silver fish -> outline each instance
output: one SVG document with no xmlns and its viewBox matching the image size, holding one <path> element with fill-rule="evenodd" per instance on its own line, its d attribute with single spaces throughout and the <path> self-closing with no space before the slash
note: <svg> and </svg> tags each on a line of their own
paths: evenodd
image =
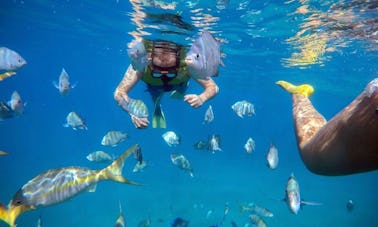
<svg viewBox="0 0 378 227">
<path fill-rule="evenodd" d="M 86 156 L 87 160 L 94 162 L 109 162 L 113 160 L 112 156 L 107 153 L 103 151 L 96 151 L 91 153 Z"/>
<path fill-rule="evenodd" d="M 125 161 L 134 151 L 137 145 L 134 145 L 120 155 L 117 159 L 104 169 L 99 170 L 95 170 L 79 167 L 67 167 L 49 170 L 38 175 L 26 183 L 14 196 L 7 207 L 3 206 L 0 206 L 0 217 L 11 226 L 13 226 L 17 218 L 21 213 L 41 207 L 47 206 L 63 202 L 85 191 L 91 191 L 93 192 L 97 183 L 105 180 L 128 184 L 132 184 L 136 185 L 136 183 L 128 180 L 122 175 L 122 171 Z"/>
<path fill-rule="evenodd" d="M 170 146 L 177 146 L 180 142 L 180 138 L 175 132 L 171 131 L 168 131 L 163 134 L 162 133 L 162 137 L 166 143 Z"/>
<path fill-rule="evenodd" d="M 6 47 L 0 47 L 0 72 L 9 71 L 13 71 L 17 70 L 22 67 L 27 63 L 24 58 L 21 57 L 17 52 L 10 49 Z"/>
<path fill-rule="evenodd" d="M 222 151 L 222 149 L 220 147 L 220 136 L 218 135 L 212 135 L 209 140 L 208 145 L 208 149 L 214 153 L 217 151 Z"/>
<path fill-rule="evenodd" d="M 122 101 L 126 103 L 121 103 L 122 106 L 130 113 L 138 117 L 143 118 L 147 118 L 149 114 L 148 109 L 144 102 L 141 100 L 140 100 L 129 98 L 129 102 L 127 103 L 124 101 Z"/>
<path fill-rule="evenodd" d="M 11 108 L 13 112 L 17 115 L 21 115 L 24 111 L 25 104 L 23 102 L 18 92 L 16 91 L 14 91 L 11 96 L 11 98 L 8 102 L 8 104 Z"/>
<path fill-rule="evenodd" d="M 255 150 L 255 142 L 250 136 L 246 142 L 244 146 L 245 151 L 250 154 Z"/>
<path fill-rule="evenodd" d="M 272 217 L 274 216 L 272 212 L 266 208 L 259 206 L 253 203 L 251 203 L 246 206 L 241 206 L 241 212 L 253 212 L 260 216 L 268 217 Z"/>
<path fill-rule="evenodd" d="M 211 123 L 214 119 L 214 115 L 213 110 L 211 105 L 209 105 L 209 106 L 205 113 L 204 122 L 206 124 Z"/>
<path fill-rule="evenodd" d="M 257 227 L 266 227 L 267 225 L 263 219 L 259 216 L 255 214 L 250 214 L 252 215 L 249 215 L 250 220 L 253 225 Z"/>
<path fill-rule="evenodd" d="M 121 142 L 125 140 L 128 136 L 128 134 L 120 131 L 109 131 L 102 139 L 101 144 L 105 146 L 116 146 Z"/>
<path fill-rule="evenodd" d="M 133 172 L 138 172 L 144 170 L 147 166 L 147 162 L 143 160 L 144 161 L 139 162 L 139 160 L 135 165 L 133 169 Z"/>
<path fill-rule="evenodd" d="M 88 129 L 85 122 L 84 121 L 76 112 L 71 112 L 67 115 L 66 119 L 66 123 L 62 126 L 67 127 L 73 127 L 71 128 L 75 130 L 79 129 L 86 130 Z"/>
<path fill-rule="evenodd" d="M 233 104 L 231 107 L 238 116 L 242 118 L 245 116 L 250 116 L 255 115 L 255 111 L 254 106 L 253 104 L 247 101 L 243 100 L 244 101 L 239 101 Z"/>
<path fill-rule="evenodd" d="M 321 205 L 321 203 L 305 201 L 301 200 L 299 185 L 293 173 L 292 173 L 287 182 L 286 188 L 285 199 L 286 202 L 289 207 L 290 211 L 295 214 L 297 214 L 302 205 Z"/>
<path fill-rule="evenodd" d="M 182 169 L 188 172 L 191 177 L 194 177 L 193 170 L 190 163 L 187 158 L 183 155 L 178 153 L 172 153 L 170 156 L 172 163 L 177 166 L 181 169 Z"/>
<path fill-rule="evenodd" d="M 59 91 L 61 95 L 67 95 L 69 93 L 70 89 L 75 87 L 76 85 L 76 83 L 73 85 L 70 84 L 69 76 L 67 72 L 66 72 L 64 68 L 63 68 L 59 77 L 59 80 L 58 85 L 54 80 L 53 84 Z"/>
<path fill-rule="evenodd" d="M 121 204 L 121 202 L 119 202 L 119 208 L 120 210 L 119 215 L 116 221 L 115 226 L 116 227 L 126 227 L 126 223 L 125 219 L 123 215 Z"/>
<path fill-rule="evenodd" d="M 192 78 L 199 79 L 207 79 L 210 77 L 218 75 L 218 68 L 220 64 L 223 65 L 223 63 L 221 60 L 220 45 L 218 41 L 216 41 L 214 37 L 208 31 L 204 31 L 194 42 L 189 50 L 186 55 L 185 62 Z"/>
<path fill-rule="evenodd" d="M 134 43 L 130 44 L 131 47 L 128 50 L 128 56 L 129 56 L 131 60 L 131 64 L 134 70 L 138 71 L 139 72 L 144 72 L 146 68 L 146 67 L 149 63 L 148 59 L 148 55 L 144 45 L 142 41 L 141 41 Z"/>
<path fill-rule="evenodd" d="M 271 144 L 268 152 L 266 156 L 267 164 L 270 169 L 274 169 L 277 168 L 279 162 L 278 151 L 278 150 L 275 145 Z"/>
</svg>

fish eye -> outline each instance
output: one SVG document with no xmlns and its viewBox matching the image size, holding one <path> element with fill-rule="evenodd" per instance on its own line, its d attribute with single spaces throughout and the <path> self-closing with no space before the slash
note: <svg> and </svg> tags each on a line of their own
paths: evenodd
<svg viewBox="0 0 378 227">
<path fill-rule="evenodd" d="M 199 57 L 199 54 L 196 54 L 196 59 L 200 58 Z"/>
</svg>

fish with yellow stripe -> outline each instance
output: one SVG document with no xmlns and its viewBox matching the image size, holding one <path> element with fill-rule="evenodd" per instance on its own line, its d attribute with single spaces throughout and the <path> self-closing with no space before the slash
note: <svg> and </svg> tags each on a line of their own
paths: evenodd
<svg viewBox="0 0 378 227">
<path fill-rule="evenodd" d="M 122 171 L 125 161 L 134 151 L 139 146 L 136 144 L 120 155 L 114 162 L 104 169 L 98 170 L 93 170 L 81 167 L 68 167 L 48 170 L 38 175 L 25 184 L 20 190 L 18 190 L 10 202 L 8 206 L 0 204 L 0 219 L 7 223 L 12 227 L 14 227 L 17 217 L 21 214 L 27 211 L 63 202 L 77 195 L 82 192 L 89 191 L 94 191 L 95 187 L 98 182 L 108 180 L 128 184 L 139 185 L 136 183 L 128 180 L 122 175 Z"/>
</svg>

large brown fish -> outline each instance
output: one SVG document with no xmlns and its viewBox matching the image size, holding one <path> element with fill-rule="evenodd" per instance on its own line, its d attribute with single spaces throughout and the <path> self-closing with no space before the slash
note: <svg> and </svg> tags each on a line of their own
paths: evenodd
<svg viewBox="0 0 378 227">
<path fill-rule="evenodd" d="M 97 183 L 101 181 L 107 180 L 136 185 L 136 183 L 128 180 L 122 175 L 122 171 L 125 161 L 134 151 L 138 145 L 134 145 L 122 154 L 111 164 L 107 167 L 101 170 L 95 170 L 79 167 L 67 167 L 45 171 L 29 181 L 19 189 L 10 202 L 8 206 L 0 205 L 0 219 L 8 223 L 11 227 L 15 227 L 15 221 L 19 215 L 27 211 L 63 202 L 85 191 L 94 191 Z"/>
</svg>

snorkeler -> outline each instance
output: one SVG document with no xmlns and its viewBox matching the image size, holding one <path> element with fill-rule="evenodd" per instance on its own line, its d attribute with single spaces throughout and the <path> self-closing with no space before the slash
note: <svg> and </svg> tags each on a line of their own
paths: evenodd
<svg viewBox="0 0 378 227">
<path fill-rule="evenodd" d="M 317 174 L 330 176 L 345 175 L 376 170 L 378 169 L 378 77 L 369 83 L 361 94 L 351 103 L 329 121 L 327 122 L 323 116 L 315 109 L 309 99 L 314 91 L 313 86 L 306 84 L 296 86 L 284 81 L 275 82 L 285 90 L 292 94 L 293 106 L 292 108 L 297 142 L 302 160 L 310 171 Z"/>
</svg>

